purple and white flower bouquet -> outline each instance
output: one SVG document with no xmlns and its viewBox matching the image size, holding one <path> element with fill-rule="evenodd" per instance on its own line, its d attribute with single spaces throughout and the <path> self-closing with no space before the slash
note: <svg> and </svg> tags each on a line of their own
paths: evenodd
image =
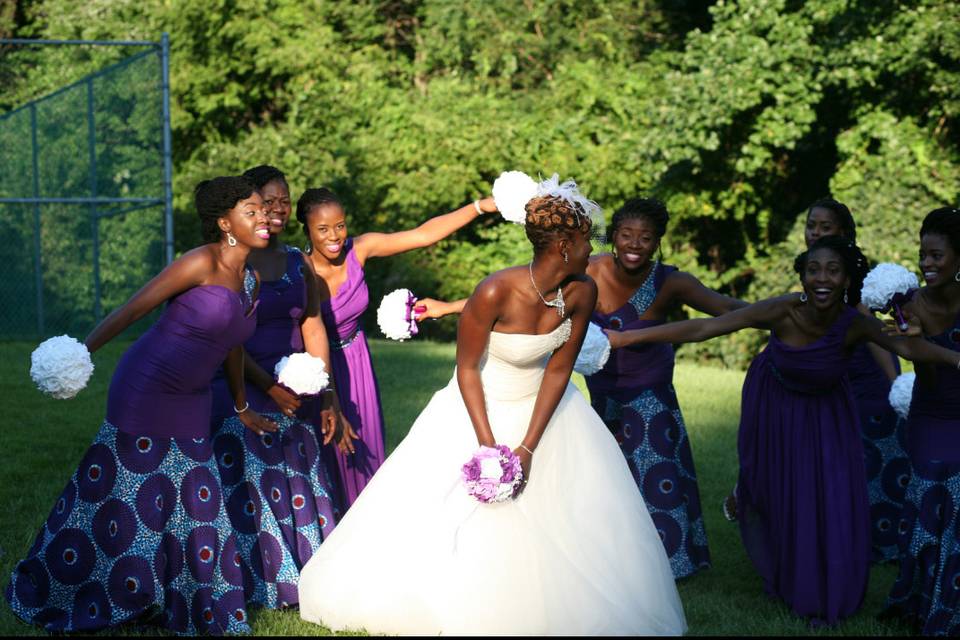
<svg viewBox="0 0 960 640">
<path fill-rule="evenodd" d="M 519 458 L 506 445 L 497 445 L 493 447 L 482 446 L 462 468 L 461 476 L 468 493 L 478 501 L 484 503 L 503 502 L 514 498 L 519 491 L 523 480 L 523 473 Z"/>
<path fill-rule="evenodd" d="M 898 327 L 902 330 L 906 330 L 908 326 L 900 307 L 910 300 L 912 290 L 919 288 L 919 283 L 916 275 L 901 265 L 890 263 L 880 263 L 869 272 L 864 280 L 861 292 L 861 297 L 863 304 L 872 310 L 887 313 L 892 313 L 896 319 Z"/>
<path fill-rule="evenodd" d="M 416 296 L 408 289 L 402 288 L 395 290 L 384 296 L 377 310 L 377 318 L 378 324 L 385 337 L 394 340 L 403 341 L 417 335 L 418 331 L 417 319 Z"/>
</svg>

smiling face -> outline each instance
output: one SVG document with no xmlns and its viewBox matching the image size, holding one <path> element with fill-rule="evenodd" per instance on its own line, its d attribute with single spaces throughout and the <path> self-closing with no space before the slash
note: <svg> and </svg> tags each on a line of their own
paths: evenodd
<svg viewBox="0 0 960 640">
<path fill-rule="evenodd" d="M 223 216 L 219 219 L 218 223 L 222 231 L 230 233 L 239 243 L 252 248 L 265 248 L 269 242 L 270 234 L 268 218 L 264 210 L 262 198 L 257 192 L 253 192 L 249 197 L 241 200 Z"/>
<path fill-rule="evenodd" d="M 804 233 L 805 243 L 808 248 L 814 244 L 819 237 L 832 236 L 843 236 L 844 232 L 834 212 L 829 209 L 822 207 L 814 207 L 808 214 Z"/>
<path fill-rule="evenodd" d="M 921 238 L 921 247 L 919 253 L 919 265 L 926 285 L 933 287 L 942 286 L 953 281 L 960 270 L 960 257 L 954 249 L 946 236 L 938 233 L 926 233 Z"/>
<path fill-rule="evenodd" d="M 264 208 L 268 216 L 271 234 L 280 234 L 284 229 L 291 215 L 292 208 L 289 190 L 285 182 L 281 180 L 272 180 L 264 185 L 259 191 L 263 201 Z"/>
<path fill-rule="evenodd" d="M 818 309 L 825 310 L 841 303 L 850 283 L 842 258 L 838 253 L 830 249 L 822 248 L 811 252 L 808 256 L 801 280 L 804 291 L 808 297 L 808 301 Z"/>
<path fill-rule="evenodd" d="M 660 239 L 653 224 L 646 217 L 638 217 L 624 220 L 619 224 L 613 236 L 612 241 L 619 264 L 629 272 L 639 271 L 645 268 L 660 245 Z"/>
<path fill-rule="evenodd" d="M 306 225 L 310 242 L 314 252 L 318 253 L 330 261 L 337 259 L 341 254 L 348 235 L 345 214 L 341 206 L 336 203 L 329 203 L 313 207 L 306 217 Z"/>
</svg>

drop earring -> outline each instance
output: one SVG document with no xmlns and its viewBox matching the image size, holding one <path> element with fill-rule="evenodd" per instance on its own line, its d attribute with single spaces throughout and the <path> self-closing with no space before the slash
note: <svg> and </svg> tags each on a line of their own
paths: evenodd
<svg viewBox="0 0 960 640">
<path fill-rule="evenodd" d="M 306 240 L 304 247 L 304 253 L 309 256 L 312 252 L 312 245 L 309 239 Z"/>
<path fill-rule="evenodd" d="M 849 290 L 845 289 L 844 294 L 843 301 L 845 304 L 848 303 L 848 291 Z"/>
<path fill-rule="evenodd" d="M 563 253 L 563 258 L 565 263 L 568 263 L 569 261 L 568 255 L 567 253 Z"/>
<path fill-rule="evenodd" d="M 806 293 L 801 291 L 800 298 L 801 303 L 805 303 L 808 301 L 808 297 Z"/>
<path fill-rule="evenodd" d="M 227 232 L 227 244 L 231 247 L 233 247 L 237 245 L 237 241 L 235 237 L 229 232 Z"/>
<path fill-rule="evenodd" d="M 955 275 L 955 281 L 960 282 L 960 271 L 959 269 Z"/>
</svg>

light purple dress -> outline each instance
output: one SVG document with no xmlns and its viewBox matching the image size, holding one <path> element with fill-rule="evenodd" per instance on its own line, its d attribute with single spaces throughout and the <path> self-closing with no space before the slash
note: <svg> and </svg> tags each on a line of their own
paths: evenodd
<svg viewBox="0 0 960 640">
<path fill-rule="evenodd" d="M 344 454 L 336 450 L 336 461 L 347 508 L 352 504 L 385 459 L 384 428 L 379 390 L 366 338 L 359 326 L 360 319 L 369 304 L 369 293 L 362 268 L 356 256 L 352 238 L 345 242 L 347 278 L 335 295 L 320 305 L 330 344 L 330 353 L 336 389 L 343 413 L 359 437 L 354 443 L 355 454 Z"/>
</svg>

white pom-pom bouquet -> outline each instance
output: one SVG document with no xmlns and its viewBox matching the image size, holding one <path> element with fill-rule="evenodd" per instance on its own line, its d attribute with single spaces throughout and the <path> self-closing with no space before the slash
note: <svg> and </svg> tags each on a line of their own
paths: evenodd
<svg viewBox="0 0 960 640">
<path fill-rule="evenodd" d="M 590 322 L 584 340 L 573 369 L 585 376 L 593 375 L 603 368 L 609 358 L 611 349 L 608 337 L 596 323 Z"/>
<path fill-rule="evenodd" d="M 919 288 L 917 275 L 900 265 L 889 263 L 881 263 L 872 269 L 864 279 L 861 296 L 863 304 L 872 310 L 887 313 L 892 312 L 901 330 L 906 330 L 908 325 L 902 314 L 901 306 L 909 300 L 910 291 Z"/>
<path fill-rule="evenodd" d="M 49 339 L 41 343 L 32 353 L 30 374 L 40 391 L 57 399 L 67 399 L 73 397 L 86 386 L 94 370 L 90 354 L 85 345 L 77 340 L 66 335 L 61 335 Z"/>
<path fill-rule="evenodd" d="M 378 325 L 385 336 L 390 339 L 403 341 L 417 335 L 418 331 L 416 320 L 416 310 L 414 306 L 417 299 L 409 289 L 402 288 L 393 291 L 383 297 L 377 312 Z"/>
<path fill-rule="evenodd" d="M 528 201 L 538 195 L 538 184 L 526 174 L 520 171 L 505 171 L 493 182 L 492 193 L 497 207 L 504 219 L 517 224 L 524 224 L 526 217 L 525 207 Z"/>
<path fill-rule="evenodd" d="M 915 378 L 915 373 L 905 373 L 898 376 L 892 383 L 888 397 L 889 403 L 901 419 L 906 419 L 909 413 Z"/>
<path fill-rule="evenodd" d="M 278 383 L 299 396 L 309 396 L 318 394 L 329 384 L 329 377 L 324 360 L 301 351 L 282 358 L 275 366 L 274 372 Z"/>
</svg>

